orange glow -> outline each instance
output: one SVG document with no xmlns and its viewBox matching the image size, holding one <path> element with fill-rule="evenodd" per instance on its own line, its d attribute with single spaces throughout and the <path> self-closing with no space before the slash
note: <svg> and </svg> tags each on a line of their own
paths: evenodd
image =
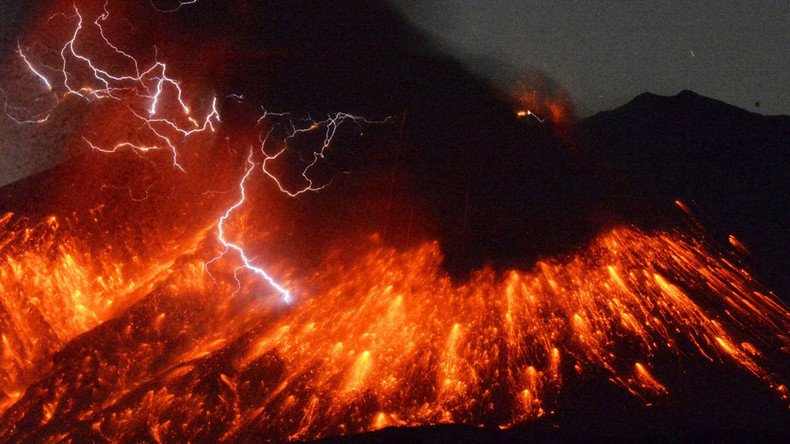
<svg viewBox="0 0 790 444">
<path fill-rule="evenodd" d="M 575 121 L 575 115 L 573 103 L 567 95 L 561 90 L 543 85 L 540 78 L 534 78 L 528 83 L 518 81 L 512 95 L 516 107 L 515 114 L 519 119 L 532 120 L 536 123 L 550 125 L 552 133 L 567 146 L 571 148 L 576 148 Z"/>
<path fill-rule="evenodd" d="M 763 382 L 787 401 L 788 392 L 770 357 L 790 348 L 790 311 L 735 260 L 712 250 L 701 240 L 682 231 L 646 232 L 634 227 L 611 227 L 568 256 L 543 258 L 530 269 L 476 270 L 465 282 L 454 282 L 442 267 L 443 257 L 437 240 L 395 248 L 375 233 L 327 240 L 332 249 L 315 254 L 314 267 L 298 267 L 299 253 L 271 247 L 271 231 L 291 214 L 268 201 L 265 191 L 287 200 L 323 188 L 302 172 L 306 188 L 284 188 L 264 163 L 275 158 L 258 138 L 264 162 L 255 163 L 253 155 L 224 148 L 218 156 L 210 139 L 188 145 L 169 141 L 191 133 L 168 121 L 136 116 L 132 121 L 146 123 L 166 157 L 164 164 L 187 173 L 184 182 L 212 181 L 211 193 L 239 190 L 239 195 L 213 201 L 199 188 L 181 199 L 153 198 L 143 205 L 133 199 L 104 202 L 89 210 L 34 219 L 9 213 L 0 216 L 0 338 L 3 346 L 0 355 L 0 412 L 5 423 L 18 425 L 0 431 L 1 441 L 182 441 L 305 440 L 401 426 L 455 423 L 509 427 L 554 413 L 562 391 L 592 381 L 608 380 L 648 405 L 673 393 L 670 376 L 686 363 L 701 360 L 735 368 Z M 520 100 L 533 112 L 561 126 L 573 121 L 569 106 L 559 97 L 526 96 Z M 334 120 L 295 129 L 287 136 L 323 128 L 322 148 L 313 153 L 314 166 L 329 146 L 338 122 Z M 208 139 L 221 121 L 217 104 L 208 99 L 203 126 L 191 121 Z M 284 305 L 280 288 L 250 272 L 263 262 L 295 301 Z M 191 110 L 178 96 L 170 100 L 180 119 Z M 247 159 L 242 179 L 227 173 Z M 150 128 L 153 122 L 169 128 L 166 135 Z M 201 158 L 193 145 L 212 153 Z M 144 145 L 134 152 L 148 159 Z M 117 92 L 108 86 L 98 96 Z"/>
<path fill-rule="evenodd" d="M 182 266 L 140 264 L 154 275 L 115 272 L 100 280 L 83 276 L 107 276 L 74 259 L 66 248 L 48 261 L 53 272 L 41 273 L 42 257 L 7 240 L 19 257 L 3 265 L 2 288 L 48 288 L 50 292 L 37 292 L 41 315 L 60 336 L 46 349 L 32 347 L 47 329 L 23 325 L 20 309 L 17 337 L 27 340 L 3 355 L 3 366 L 28 377 L 4 381 L 4 389 L 18 393 L 38 374 L 25 361 L 50 355 L 71 337 L 97 325 L 114 312 L 105 307 L 134 302 L 132 286 L 150 290 L 153 282 L 161 282 L 161 297 L 174 300 L 176 311 L 183 291 L 208 304 L 197 312 L 205 326 L 187 346 L 174 353 L 143 340 L 128 352 L 141 357 L 115 363 L 97 362 L 101 373 L 121 375 L 117 381 L 107 381 L 87 411 L 73 413 L 93 417 L 97 430 L 107 430 L 120 440 L 144 421 L 151 434 L 165 440 L 197 435 L 208 426 L 205 417 L 219 400 L 199 390 L 196 366 L 226 355 L 218 380 L 220 400 L 234 412 L 222 433 L 227 439 L 253 429 L 264 429 L 281 437 L 304 439 L 373 430 L 392 425 L 455 423 L 479 424 L 483 413 L 493 409 L 499 426 L 506 427 L 544 415 L 553 409 L 564 380 L 582 380 L 599 371 L 648 404 L 673 392 L 649 370 L 664 356 L 736 364 L 787 396 L 755 343 L 786 347 L 790 315 L 773 296 L 760 292 L 747 272 L 710 253 L 704 245 L 680 233 L 644 233 L 632 228 L 618 228 L 602 235 L 575 256 L 542 261 L 531 271 L 515 270 L 502 274 L 485 269 L 477 272 L 467 282 L 457 286 L 440 270 L 441 254 L 434 241 L 401 252 L 382 245 L 375 236 L 366 241 L 363 254 L 341 260 L 328 258 L 318 275 L 295 277 L 288 283 L 311 294 L 289 311 L 277 313 L 274 294 L 262 301 L 249 286 L 212 285 L 194 256 L 217 242 L 210 235 L 180 254 Z M 55 393 L 27 395 L 8 408 L 12 419 L 34 400 L 44 407 L 41 426 L 73 407 L 61 400 L 65 391 L 86 389 L 97 382 L 79 379 L 61 384 Z M 180 316 L 164 309 L 153 314 L 151 324 L 132 327 L 162 333 L 187 328 Z M 168 363 L 161 377 L 137 372 L 138 364 L 165 355 Z M 261 372 L 261 379 L 247 379 L 246 373 L 273 361 L 282 370 Z M 115 257 L 109 252 L 94 263 L 98 270 L 114 270 Z M 91 300 L 84 299 L 86 281 L 105 283 Z M 127 390 L 142 383 L 149 388 L 142 398 L 128 398 Z M 54 229 L 50 220 L 32 229 L 43 238 Z M 110 413 L 118 402 L 126 408 L 122 414 Z M 13 231 L 24 240 L 26 228 Z M 729 319 L 710 315 L 729 312 Z M 71 317 L 59 323 L 62 312 Z"/>
<path fill-rule="evenodd" d="M 733 235 L 729 235 L 728 238 L 729 243 L 741 254 L 745 256 L 751 255 L 747 247 L 739 240 Z"/>
<path fill-rule="evenodd" d="M 558 126 L 564 127 L 573 126 L 574 117 L 570 100 L 561 92 L 550 93 L 542 88 L 531 88 L 523 83 L 519 82 L 514 92 L 514 96 L 517 103 L 524 107 L 516 111 L 517 117 L 526 117 L 532 115 L 536 116 L 541 120 L 547 120 Z"/>
</svg>

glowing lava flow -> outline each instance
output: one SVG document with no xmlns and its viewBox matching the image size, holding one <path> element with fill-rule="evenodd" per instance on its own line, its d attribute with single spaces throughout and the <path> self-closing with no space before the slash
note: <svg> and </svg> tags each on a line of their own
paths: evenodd
<svg viewBox="0 0 790 444">
<path fill-rule="evenodd" d="M 286 312 L 278 311 L 251 287 L 242 286 L 241 270 L 263 279 L 288 303 L 292 293 L 256 262 L 245 248 L 265 236 L 247 229 L 243 241 L 232 239 L 228 226 L 232 218 L 257 203 L 247 195 L 257 167 L 288 197 L 325 187 L 310 173 L 325 156 L 341 123 L 376 123 L 340 112 L 318 121 L 265 112 L 260 121 L 285 130 L 280 149 L 270 152 L 272 129 L 260 136 L 260 153 L 250 150 L 233 205 L 177 213 L 191 221 L 172 225 L 173 215 L 151 217 L 144 206 L 128 219 L 138 224 L 147 215 L 161 230 L 135 232 L 134 223 L 101 225 L 100 212 L 64 219 L 53 217 L 39 223 L 16 219 L 10 213 L 0 217 L 0 299 L 3 352 L 0 356 L 3 422 L 1 441 L 217 441 L 309 439 L 368 431 L 385 427 L 457 423 L 507 427 L 557 413 L 563 393 L 588 384 L 607 383 L 649 404 L 678 392 L 686 381 L 685 370 L 698 364 L 734 369 L 769 386 L 787 403 L 786 368 L 781 366 L 790 342 L 790 311 L 736 262 L 711 250 L 703 241 L 681 232 L 644 232 L 630 226 L 607 230 L 570 256 L 544 259 L 529 270 L 477 270 L 466 283 L 454 283 L 443 270 L 438 242 L 425 242 L 398 252 L 374 235 L 351 245 L 339 242 L 325 257 L 319 272 L 293 271 L 287 285 L 304 290 L 305 298 Z M 105 44 L 135 67 L 131 75 L 112 74 L 75 49 L 84 21 L 77 10 L 78 27 L 61 51 L 63 84 L 53 82 L 55 95 L 122 101 L 148 131 L 153 143 L 119 142 L 111 148 L 88 145 L 106 153 L 128 148 L 142 155 L 167 146 L 178 169 L 179 140 L 214 128 L 221 121 L 215 98 L 202 124 L 192 120 L 178 82 L 167 77 L 163 62 L 140 72 L 135 59 L 109 42 L 100 26 L 106 15 L 94 21 Z M 304 185 L 291 186 L 279 179 L 273 164 L 284 157 L 296 138 L 315 132 L 322 140 L 299 174 Z M 68 58 L 88 67 L 99 88 L 81 87 L 67 72 Z M 19 55 L 38 83 L 50 84 L 19 46 Z M 210 285 L 208 268 L 216 275 L 233 272 L 237 286 L 219 279 Z M 223 267 L 228 253 L 238 256 L 241 266 Z M 287 269 L 287 259 L 273 258 L 270 262 Z M 217 241 L 223 248 L 221 254 L 204 263 L 216 251 Z M 163 228 L 178 224 L 179 236 Z M 153 117 L 175 110 L 177 117 Z"/>
<path fill-rule="evenodd" d="M 139 300 L 173 273 L 176 261 L 185 254 L 191 254 L 208 233 L 208 228 L 182 226 L 168 232 L 166 238 L 156 231 L 145 231 L 137 224 L 126 221 L 114 221 L 102 205 L 79 216 L 73 214 L 66 217 L 51 216 L 38 223 L 12 213 L 0 215 L 0 336 L 3 346 L 0 356 L 0 394 L 0 412 L 21 396 L 26 388 L 45 374 L 52 366 L 51 357 L 70 340 L 115 316 Z"/>
<path fill-rule="evenodd" d="M 610 383 L 650 405 L 696 384 L 685 372 L 703 363 L 736 368 L 774 388 L 787 401 L 787 390 L 773 361 L 788 346 L 789 310 L 752 280 L 749 273 L 682 233 L 646 233 L 626 227 L 607 231 L 571 257 L 544 260 L 531 270 L 500 273 L 482 269 L 461 285 L 453 283 L 440 267 L 442 258 L 436 242 L 428 242 L 400 252 L 383 245 L 375 238 L 358 242 L 354 251 L 328 255 L 320 273 L 299 278 L 298 285 L 313 295 L 288 311 L 274 315 L 253 289 L 209 285 L 195 273 L 194 255 L 186 255 L 178 268 L 157 291 L 104 327 L 87 333 L 55 362 L 51 377 L 26 390 L 2 419 L 20 426 L 0 434 L 6 440 L 64 439 L 237 441 L 254 439 L 301 440 L 369 431 L 385 427 L 456 423 L 507 427 L 556 413 L 561 395 L 572 400 L 577 387 Z"/>
</svg>

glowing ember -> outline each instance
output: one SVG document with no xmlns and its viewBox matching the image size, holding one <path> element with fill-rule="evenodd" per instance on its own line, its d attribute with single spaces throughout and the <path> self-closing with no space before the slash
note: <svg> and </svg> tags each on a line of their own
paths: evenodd
<svg viewBox="0 0 790 444">
<path fill-rule="evenodd" d="M 750 279 L 749 274 L 680 233 L 646 233 L 622 227 L 601 236 L 577 256 L 542 262 L 530 272 L 513 271 L 500 275 L 485 269 L 462 285 L 454 285 L 440 269 L 441 256 L 436 243 L 426 243 L 402 253 L 379 245 L 374 236 L 355 260 L 342 256 L 329 256 L 320 275 L 288 282 L 313 294 L 286 314 L 260 300 L 257 287 L 213 286 L 192 254 L 167 276 L 159 290 L 102 332 L 113 347 L 94 349 L 76 344 L 75 357 L 60 357 L 55 366 L 77 365 L 67 380 L 47 380 L 56 390 L 31 390 L 8 411 L 7 421 L 36 418 L 33 429 L 49 430 L 46 436 L 77 436 L 89 429 L 116 439 L 129 439 L 142 428 L 162 439 L 242 436 L 257 430 L 279 438 L 303 439 L 377 429 L 387 425 L 458 423 L 511 425 L 550 413 L 565 382 L 605 376 L 647 403 L 673 392 L 661 377 L 676 372 L 659 363 L 700 359 L 739 366 L 787 396 L 786 389 L 773 379 L 767 356 L 788 345 L 788 311 Z M 51 307 L 57 295 L 74 291 L 68 287 L 42 296 Z M 60 303 L 74 311 L 75 298 Z M 66 392 L 81 402 L 62 402 Z M 81 418 L 79 425 L 64 422 L 64 418 Z M 28 337 L 40 337 L 39 330 L 31 330 Z M 760 352 L 753 343 L 765 344 Z M 5 437 L 25 438 L 25 433 Z"/>
<path fill-rule="evenodd" d="M 574 118 L 570 100 L 561 91 L 557 91 L 552 94 L 547 94 L 546 88 L 528 87 L 524 82 L 518 82 L 514 91 L 513 95 L 517 103 L 521 108 L 516 111 L 516 115 L 520 118 L 530 118 L 542 123 L 547 120 L 560 128 L 572 127 L 574 123 Z"/>
</svg>

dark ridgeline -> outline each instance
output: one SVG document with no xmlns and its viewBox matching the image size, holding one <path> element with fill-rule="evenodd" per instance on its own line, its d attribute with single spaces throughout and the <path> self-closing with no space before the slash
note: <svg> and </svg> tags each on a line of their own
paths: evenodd
<svg viewBox="0 0 790 444">
<path fill-rule="evenodd" d="M 618 109 L 600 113 L 578 122 L 579 136 L 588 165 L 600 179 L 596 181 L 596 194 L 603 199 L 602 205 L 627 220 L 642 226 L 671 225 L 672 215 L 679 214 L 673 203 L 678 198 L 687 204 L 709 234 L 721 244 L 726 244 L 728 235 L 733 234 L 751 250 L 750 262 L 763 282 L 786 301 L 790 298 L 790 259 L 787 254 L 790 236 L 790 116 L 763 116 L 683 90 L 675 96 L 667 97 L 644 93 Z"/>
</svg>

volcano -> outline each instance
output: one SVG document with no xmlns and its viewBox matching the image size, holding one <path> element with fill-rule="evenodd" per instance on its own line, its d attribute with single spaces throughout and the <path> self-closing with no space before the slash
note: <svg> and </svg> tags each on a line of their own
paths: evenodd
<svg viewBox="0 0 790 444">
<path fill-rule="evenodd" d="M 469 72 L 384 4 L 306 2 L 299 7 L 279 2 L 187 2 L 176 8 L 52 3 L 33 16 L 11 62 L 37 99 L 12 108 L 15 123 L 46 129 L 54 120 L 69 136 L 52 142 L 69 155 L 61 165 L 0 189 L 0 331 L 4 347 L 0 360 L 2 441 L 276 441 L 328 439 L 374 441 L 454 439 L 464 441 L 608 439 L 787 438 L 790 316 L 786 296 L 789 117 L 763 117 L 687 91 L 668 98 L 647 93 L 618 109 L 574 122 L 572 104 L 557 90 L 507 95 Z"/>
</svg>

